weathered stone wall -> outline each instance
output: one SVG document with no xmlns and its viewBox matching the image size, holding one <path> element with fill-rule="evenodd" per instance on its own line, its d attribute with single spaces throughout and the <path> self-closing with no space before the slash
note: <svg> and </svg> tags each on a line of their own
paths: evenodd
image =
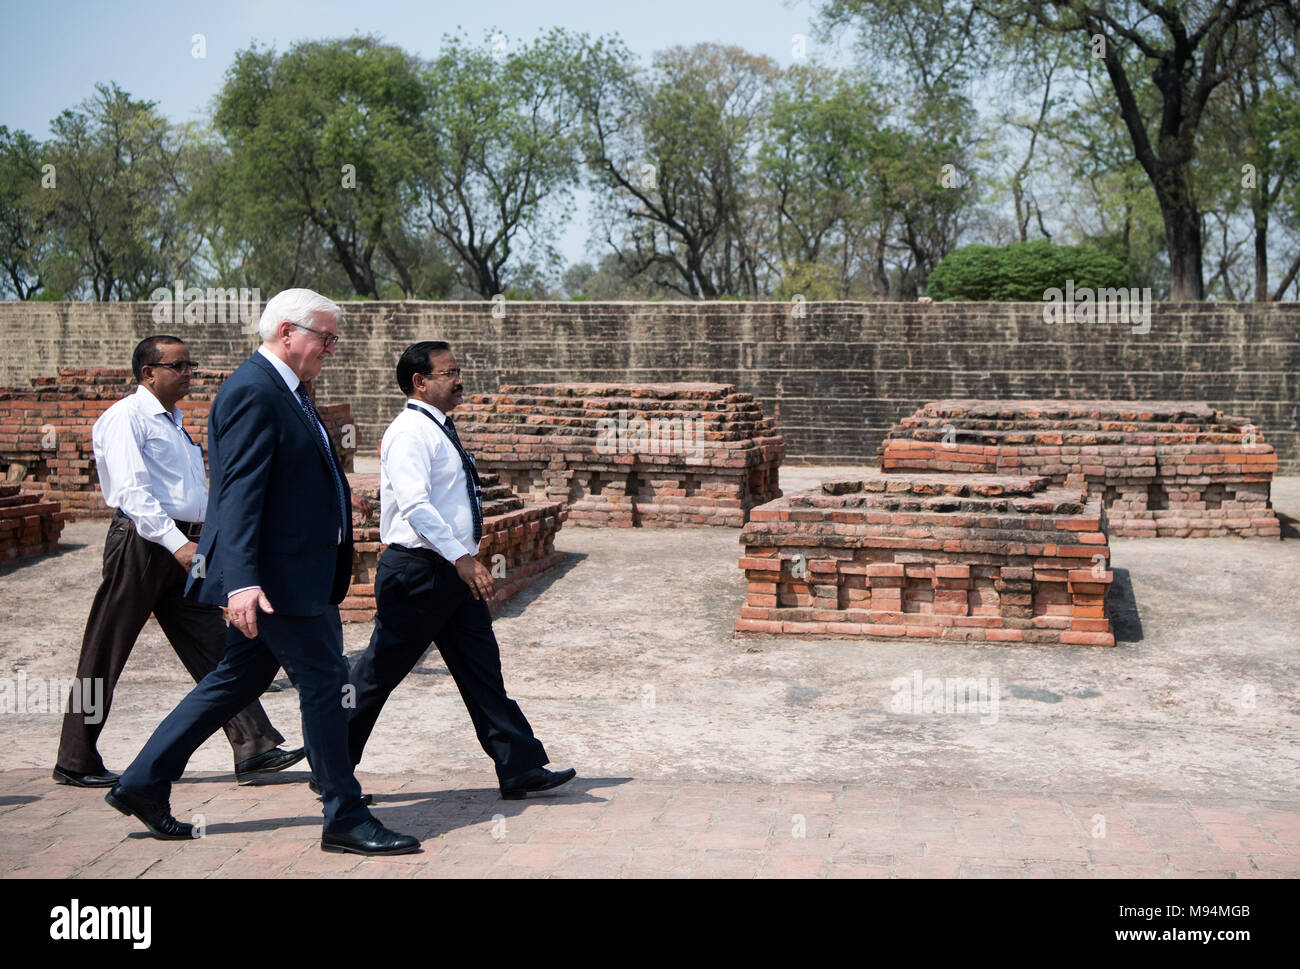
<svg viewBox="0 0 1300 969">
<path fill-rule="evenodd" d="M 373 453 L 383 429 L 401 405 L 393 370 L 400 350 L 420 338 L 450 340 L 465 371 L 466 393 L 490 393 L 507 384 L 606 381 L 703 381 L 727 383 L 755 396 L 787 442 L 789 463 L 874 463 L 877 446 L 893 424 L 928 401 L 949 398 L 1058 398 L 1145 400 L 1202 400 L 1228 413 L 1248 414 L 1278 451 L 1282 473 L 1300 473 L 1300 303 L 1155 304 L 1146 334 L 1124 324 L 1046 324 L 1040 304 L 807 303 L 805 318 L 793 318 L 790 303 L 508 303 L 498 320 L 489 303 L 371 303 L 348 303 L 342 344 L 320 379 L 320 398 L 351 403 L 363 452 Z M 63 366 L 128 366 L 132 347 L 143 336 L 166 328 L 190 342 L 194 358 L 209 367 L 233 368 L 258 342 L 237 323 L 156 325 L 148 303 L 0 303 L 0 386 L 20 384 Z"/>
</svg>

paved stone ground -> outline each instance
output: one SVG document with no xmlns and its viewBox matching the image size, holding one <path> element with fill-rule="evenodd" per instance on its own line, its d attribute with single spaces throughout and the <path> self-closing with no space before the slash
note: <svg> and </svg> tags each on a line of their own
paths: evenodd
<svg viewBox="0 0 1300 969">
<path fill-rule="evenodd" d="M 172 805 L 180 818 L 205 814 L 208 836 L 195 843 L 159 843 L 102 802 L 102 793 L 58 787 L 49 781 L 60 717 L 36 707 L 0 715 L 0 876 L 185 874 L 532 875 L 1127 875 L 1296 876 L 1297 870 L 1300 595 L 1300 546 L 1292 523 L 1286 541 L 1129 539 L 1112 542 L 1117 579 L 1109 605 L 1120 645 L 1092 648 L 733 638 L 731 631 L 744 588 L 736 530 L 564 529 L 557 543 L 567 560 L 505 608 L 495 623 L 507 682 L 558 765 L 580 770 L 571 794 L 502 803 L 446 669 L 434 650 L 390 699 L 360 770 L 383 821 L 426 839 L 426 852 L 403 859 L 358 859 L 319 852 L 319 806 L 292 771 L 280 783 L 238 789 L 230 775 L 230 750 L 219 733 L 198 751 Z M 78 523 L 64 531 L 67 550 L 0 574 L 0 679 L 71 676 L 102 553 L 103 523 Z M 100 747 L 107 764 L 119 771 L 190 686 L 184 671 L 151 622 L 128 664 Z M 987 678 L 996 705 L 940 711 L 909 706 L 906 685 L 917 672 L 929 678 Z M 293 743 L 298 731 L 296 695 L 287 689 L 263 698 L 272 719 Z M 1300 478 L 1278 478 L 1273 502 L 1292 522 L 1300 516 Z M 831 469 L 782 469 L 785 490 L 810 485 Z M 365 647 L 369 623 L 345 628 L 350 657 Z"/>
<path fill-rule="evenodd" d="M 54 787 L 43 770 L 7 771 L 0 806 L 0 874 L 9 877 L 620 877 L 1014 877 L 1083 878 L 1128 877 L 1293 878 L 1300 874 L 1300 813 L 1293 802 L 1253 799 L 1123 798 L 1089 794 L 1042 796 L 1002 792 L 884 791 L 865 785 L 738 783 L 607 778 L 575 780 L 568 788 L 522 802 L 503 802 L 492 789 L 409 775 L 362 775 L 363 788 L 376 794 L 374 813 L 388 825 L 424 840 L 420 854 L 376 859 L 320 851 L 318 805 L 299 771 L 257 786 L 236 787 L 230 774 L 192 776 L 174 789 L 173 808 L 178 817 L 205 824 L 205 836 L 192 842 L 160 842 L 103 803 L 101 792 Z"/>
</svg>

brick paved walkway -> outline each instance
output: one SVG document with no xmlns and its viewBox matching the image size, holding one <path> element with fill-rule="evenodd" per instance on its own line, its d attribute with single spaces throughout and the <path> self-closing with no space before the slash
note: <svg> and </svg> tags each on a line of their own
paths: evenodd
<svg viewBox="0 0 1300 969">
<path fill-rule="evenodd" d="M 1300 874 L 1300 802 L 1253 799 L 1146 798 L 994 792 L 883 790 L 862 785 L 744 783 L 580 777 L 560 792 L 522 802 L 502 802 L 482 774 L 460 777 L 362 774 L 362 787 L 376 795 L 375 814 L 392 828 L 424 839 L 424 852 L 381 860 L 319 851 L 319 803 L 306 788 L 304 772 L 289 772 L 255 787 L 237 787 L 230 774 L 194 774 L 175 788 L 172 806 L 179 819 L 205 823 L 206 836 L 193 842 L 159 842 L 103 802 L 103 792 L 54 785 L 45 769 L 0 772 L 0 877 L 653 877 L 1295 877 Z"/>
</svg>

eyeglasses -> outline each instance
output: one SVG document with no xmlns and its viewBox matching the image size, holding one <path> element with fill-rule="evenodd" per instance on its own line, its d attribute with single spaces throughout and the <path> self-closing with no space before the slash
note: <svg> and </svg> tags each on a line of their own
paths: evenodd
<svg viewBox="0 0 1300 969">
<path fill-rule="evenodd" d="M 461 369 L 457 367 L 448 370 L 432 372 L 426 376 L 452 377 L 454 379 L 461 377 Z"/>
<path fill-rule="evenodd" d="M 164 362 L 149 364 L 147 366 L 160 367 L 165 367 L 177 372 L 192 372 L 197 369 L 197 365 L 190 361 L 177 361 L 175 362 Z"/>
<path fill-rule="evenodd" d="M 324 348 L 329 349 L 337 345 L 339 341 L 339 337 L 334 334 L 329 334 L 311 327 L 288 320 L 294 326 L 321 336 Z"/>
</svg>

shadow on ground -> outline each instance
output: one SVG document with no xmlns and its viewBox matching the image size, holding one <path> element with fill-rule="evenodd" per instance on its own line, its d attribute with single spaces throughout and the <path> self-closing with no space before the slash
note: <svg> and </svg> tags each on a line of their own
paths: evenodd
<svg viewBox="0 0 1300 969">
<path fill-rule="evenodd" d="M 1106 600 L 1106 612 L 1111 621 L 1113 634 L 1117 643 L 1137 643 L 1143 640 L 1143 632 L 1141 618 L 1133 589 L 1129 569 L 1112 568 L 1113 578 Z"/>
</svg>

